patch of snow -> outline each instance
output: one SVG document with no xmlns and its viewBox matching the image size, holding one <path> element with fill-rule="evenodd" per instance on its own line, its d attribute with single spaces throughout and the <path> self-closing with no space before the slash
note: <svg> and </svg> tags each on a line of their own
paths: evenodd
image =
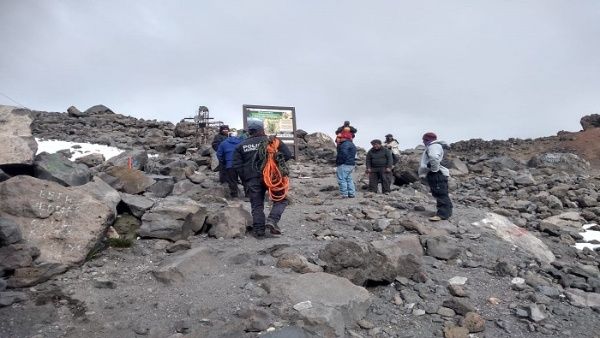
<svg viewBox="0 0 600 338">
<path fill-rule="evenodd" d="M 600 241 L 600 231 L 588 230 L 590 228 L 596 225 L 597 224 L 587 224 L 583 226 L 584 231 L 580 233 L 583 237 L 583 240 L 587 242 L 594 240 L 596 240 Z M 594 249 L 598 247 L 600 247 L 600 244 L 584 243 L 576 243 L 575 246 L 577 249 L 581 250 L 586 247 L 587 247 L 593 250 Z"/>
<path fill-rule="evenodd" d="M 72 154 L 71 160 L 74 160 L 80 157 L 95 153 L 99 153 L 103 155 L 106 160 L 118 155 L 124 151 L 121 149 L 104 145 L 81 142 L 73 142 L 57 140 L 44 140 L 36 138 L 36 142 L 38 143 L 38 154 L 42 152 L 55 153 L 60 150 L 69 149 Z"/>
</svg>

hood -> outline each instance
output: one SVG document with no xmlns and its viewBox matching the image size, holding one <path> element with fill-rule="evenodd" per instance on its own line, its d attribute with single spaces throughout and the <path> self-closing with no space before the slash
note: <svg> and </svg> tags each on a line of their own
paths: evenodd
<svg viewBox="0 0 600 338">
<path fill-rule="evenodd" d="M 432 142 L 431 141 L 430 145 L 433 144 L 440 144 L 443 148 L 444 149 L 450 149 L 450 145 L 445 141 L 439 140 L 437 140 Z"/>
</svg>

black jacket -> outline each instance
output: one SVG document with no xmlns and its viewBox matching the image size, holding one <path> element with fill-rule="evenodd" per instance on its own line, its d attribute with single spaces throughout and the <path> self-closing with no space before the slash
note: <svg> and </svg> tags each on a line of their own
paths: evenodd
<svg viewBox="0 0 600 338">
<path fill-rule="evenodd" d="M 393 159 L 392 152 L 388 149 L 384 147 L 379 148 L 381 149 L 376 150 L 375 148 L 371 148 L 367 153 L 366 161 L 366 165 L 367 169 L 372 168 L 393 168 Z"/>
<path fill-rule="evenodd" d="M 258 149 L 261 143 L 268 142 L 268 136 L 253 136 L 255 137 L 250 137 L 242 141 L 236 148 L 233 154 L 233 169 L 234 167 L 244 182 L 252 178 L 262 177 L 261 166 L 258 156 Z M 291 153 L 287 146 L 280 140 L 278 151 L 283 154 L 285 160 L 288 161 L 291 157 Z"/>
<path fill-rule="evenodd" d="M 337 147 L 336 166 L 345 165 L 355 165 L 356 147 L 353 142 L 349 140 L 345 140 L 338 145 Z"/>
<path fill-rule="evenodd" d="M 212 144 L 211 144 L 213 149 L 216 151 L 217 151 L 219 146 L 221 142 L 228 138 L 228 136 L 221 133 L 218 133 L 213 139 Z"/>
</svg>

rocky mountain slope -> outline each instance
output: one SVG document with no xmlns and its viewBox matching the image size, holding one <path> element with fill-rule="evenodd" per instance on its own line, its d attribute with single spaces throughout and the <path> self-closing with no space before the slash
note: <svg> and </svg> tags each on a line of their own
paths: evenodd
<svg viewBox="0 0 600 338">
<path fill-rule="evenodd" d="M 283 237 L 258 241 L 245 233 L 251 217 L 247 201 L 226 199 L 226 188 L 217 183 L 214 154 L 207 146 L 196 147 L 191 125 L 142 120 L 117 114 L 100 105 L 82 112 L 71 107 L 67 113 L 31 112 L 3 106 L 0 113 L 0 336 L 5 337 L 504 337 L 596 337 L 600 324 L 600 278 L 598 251 L 591 249 L 595 242 L 585 244 L 582 226 L 600 221 L 600 176 L 597 170 L 598 119 L 593 116 L 582 119 L 583 131 L 534 140 L 483 141 L 473 140 L 454 143 L 451 152 L 451 196 L 456 206 L 452 219 L 436 223 L 427 222 L 435 203 L 415 174 L 420 149 L 407 149 L 394 170 L 397 184 L 390 195 L 374 194 L 361 190 L 356 199 L 339 199 L 331 161 L 336 150 L 327 134 L 298 132 L 301 159 L 291 164 L 291 202 L 282 219 Z M 97 154 L 69 161 L 69 150 L 39 155 L 33 136 L 114 145 L 129 150 L 109 160 Z M 361 187 L 366 185 L 364 168 L 359 166 L 354 176 Z"/>
</svg>

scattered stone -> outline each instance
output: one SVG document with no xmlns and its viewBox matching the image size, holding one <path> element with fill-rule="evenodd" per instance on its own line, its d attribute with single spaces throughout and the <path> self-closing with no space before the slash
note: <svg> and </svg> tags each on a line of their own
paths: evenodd
<svg viewBox="0 0 600 338">
<path fill-rule="evenodd" d="M 565 294 L 571 303 L 572 305 L 580 307 L 600 307 L 600 293 L 587 292 L 577 289 L 569 288 L 565 290 Z"/>
<path fill-rule="evenodd" d="M 448 326 L 450 327 L 445 327 L 443 331 L 444 333 L 444 337 L 447 338 L 468 338 L 469 336 L 469 331 L 467 328 L 456 326 Z"/>
<path fill-rule="evenodd" d="M 455 311 L 449 308 L 445 307 L 441 306 L 443 307 L 439 307 L 436 313 L 442 316 L 443 317 L 449 317 L 451 318 L 455 316 L 456 315 Z"/>
<path fill-rule="evenodd" d="M 456 297 L 468 297 L 468 295 L 462 286 L 454 284 L 450 284 L 449 286 L 448 284 L 448 289 L 451 295 L 455 296 Z"/>
<path fill-rule="evenodd" d="M 246 232 L 246 228 L 252 225 L 252 217 L 250 213 L 241 206 L 235 205 L 227 206 L 215 212 L 208 213 L 206 220 L 206 224 L 208 227 L 208 234 L 213 237 L 220 238 L 236 238 L 243 237 Z"/>
<path fill-rule="evenodd" d="M 5 292 L 0 292 L 0 308 L 3 307 L 9 306 L 15 303 L 23 302 L 23 301 L 27 300 L 27 298 L 26 294 L 22 292 L 11 291 L 7 291 Z"/>
<path fill-rule="evenodd" d="M 277 263 L 277 267 L 282 268 L 289 268 L 296 272 L 301 273 L 322 272 L 323 268 L 315 264 L 310 263 L 305 257 L 299 254 L 295 253 L 289 253 L 283 255 L 278 259 Z"/>
<path fill-rule="evenodd" d="M 459 276 L 456 276 L 452 278 L 447 282 L 451 285 L 463 285 L 467 283 L 468 278 Z"/>
<path fill-rule="evenodd" d="M 485 321 L 478 313 L 472 312 L 468 312 L 465 316 L 461 326 L 463 326 L 468 329 L 470 333 L 484 332 L 485 328 Z"/>
<path fill-rule="evenodd" d="M 173 196 L 170 196 L 159 201 L 149 210 L 142 216 L 142 225 L 139 231 L 139 236 L 146 237 L 168 239 L 172 241 L 183 239 L 201 230 L 207 216 L 207 209 L 189 198 Z"/>
<path fill-rule="evenodd" d="M 159 281 L 166 284 L 170 284 L 179 283 L 185 280 L 206 274 L 214 272 L 219 270 L 219 260 L 213 254 L 209 248 L 203 247 L 198 247 L 185 251 L 183 254 L 167 258 L 156 269 L 151 272 L 154 277 Z"/>
<path fill-rule="evenodd" d="M 35 156 L 35 164 L 34 171 L 35 177 L 56 182 L 64 186 L 78 186 L 83 185 L 90 181 L 92 174 L 86 165 L 73 162 L 60 153 L 49 154 L 44 152 Z"/>
<path fill-rule="evenodd" d="M 191 248 L 191 244 L 189 241 L 185 240 L 179 240 L 174 243 L 167 245 L 166 249 L 166 252 L 170 253 L 174 253 L 180 251 L 187 250 Z"/>
<path fill-rule="evenodd" d="M 374 328 L 375 326 L 373 323 L 365 319 L 362 319 L 357 322 L 357 323 L 362 329 L 369 330 Z"/>
<path fill-rule="evenodd" d="M 427 251 L 427 255 L 432 256 L 439 259 L 447 260 L 452 259 L 456 257 L 460 254 L 460 250 L 456 244 L 453 240 L 446 236 L 435 236 L 437 237 L 427 238 L 426 241 Z"/>
<path fill-rule="evenodd" d="M 527 308 L 529 318 L 536 323 L 542 321 L 547 318 L 547 315 L 539 308 L 537 304 L 530 304 Z"/>
<path fill-rule="evenodd" d="M 116 284 L 112 281 L 107 279 L 101 278 L 94 280 L 94 287 L 100 289 L 114 289 L 116 288 Z"/>
<path fill-rule="evenodd" d="M 443 306 L 451 309 L 454 310 L 457 314 L 464 315 L 469 312 L 475 312 L 475 310 L 473 306 L 464 300 L 457 298 L 454 298 L 443 301 Z"/>
</svg>

